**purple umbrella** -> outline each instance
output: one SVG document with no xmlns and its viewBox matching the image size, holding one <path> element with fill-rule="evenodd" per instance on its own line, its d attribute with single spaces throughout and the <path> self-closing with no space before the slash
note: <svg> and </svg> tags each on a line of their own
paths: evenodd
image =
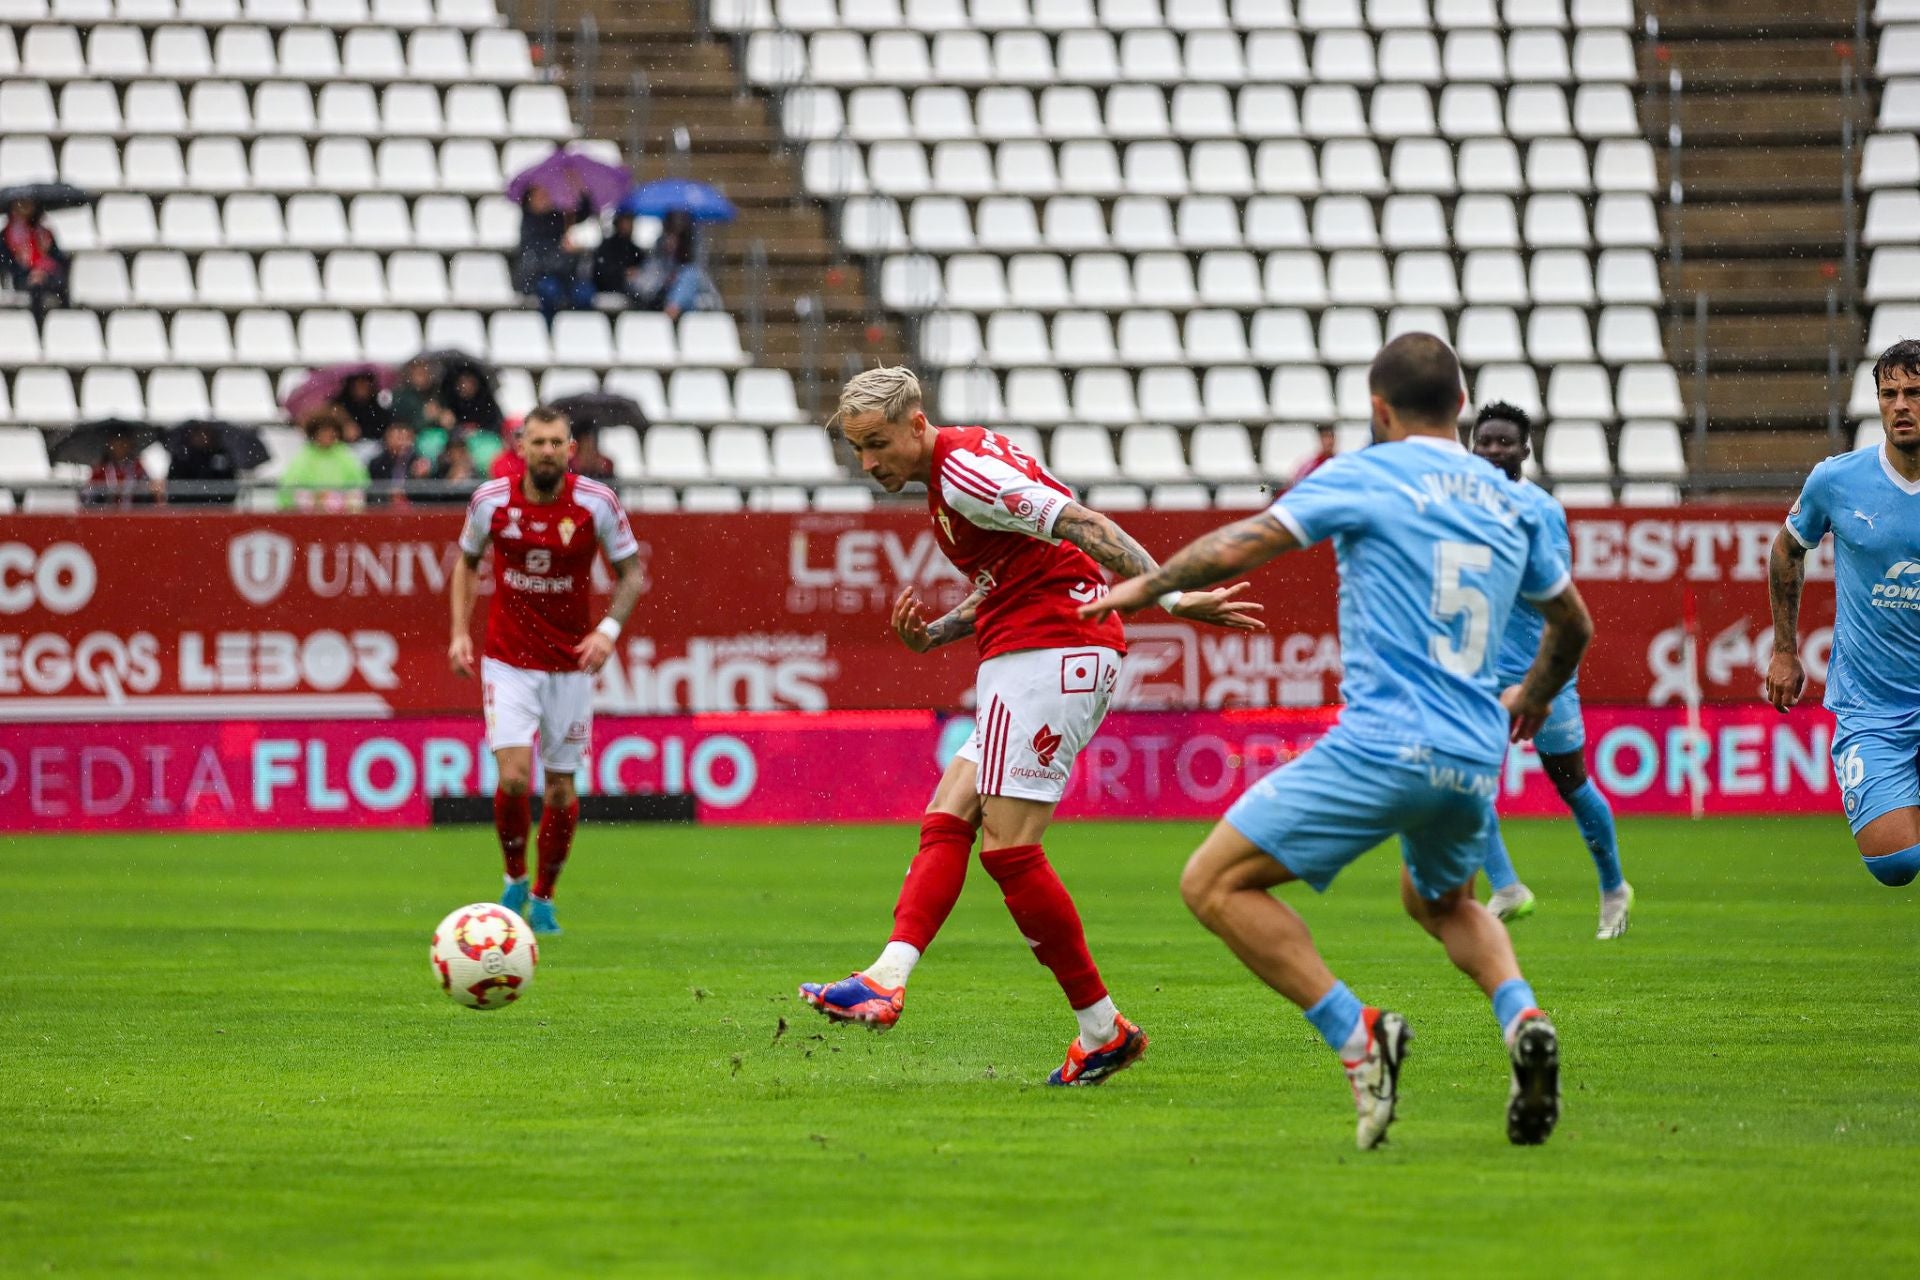
<svg viewBox="0 0 1920 1280">
<path fill-rule="evenodd" d="M 338 399 L 346 382 L 356 376 L 369 376 L 375 379 L 376 390 L 391 391 L 397 384 L 397 371 L 391 366 L 363 362 L 334 365 L 313 371 L 287 396 L 284 405 L 291 419 L 297 422 L 313 412 Z"/>
<path fill-rule="evenodd" d="M 530 190 L 537 188 L 545 191 L 560 209 L 572 209 L 583 195 L 590 199 L 596 212 L 617 204 L 634 185 L 628 168 L 609 164 L 563 147 L 557 149 L 549 156 L 514 176 L 506 188 L 506 195 L 516 203 L 523 201 Z"/>
</svg>

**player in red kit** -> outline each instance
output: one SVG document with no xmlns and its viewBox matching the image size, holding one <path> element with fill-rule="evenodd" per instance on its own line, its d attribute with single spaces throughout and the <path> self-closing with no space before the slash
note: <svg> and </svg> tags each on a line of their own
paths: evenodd
<svg viewBox="0 0 1920 1280">
<path fill-rule="evenodd" d="M 1146 1035 L 1118 1011 L 1089 952 L 1076 906 L 1044 854 L 1041 841 L 1067 785 L 1073 762 L 1100 725 L 1119 680 L 1125 633 L 1111 618 L 1089 625 L 1077 610 L 1106 592 L 1102 568 L 1123 576 L 1155 561 L 1108 518 L 1077 503 L 1071 490 L 1006 439 L 982 428 L 936 428 L 926 420 L 918 380 L 905 368 L 880 368 L 858 375 L 843 388 L 837 417 L 865 472 L 892 493 L 915 481 L 927 484 L 930 513 L 939 546 L 974 589 L 954 611 L 930 621 L 908 588 L 896 601 L 891 623 L 903 644 L 917 653 L 973 634 L 979 650 L 974 734 L 945 771 L 922 821 L 920 846 L 895 907 L 893 935 L 875 963 L 839 982 L 801 984 L 800 996 L 830 1019 L 884 1030 L 899 1020 L 908 976 L 958 900 L 976 833 L 982 833 L 981 863 L 997 883 L 1020 934 L 1058 981 L 1080 1026 L 1063 1065 L 1048 1077 L 1053 1085 L 1094 1085 L 1136 1061 L 1148 1045 Z M 1162 603 L 1178 616 L 1240 629 L 1261 629 L 1254 605 L 1235 601 L 1245 584 L 1224 590 L 1169 595 Z"/>
<path fill-rule="evenodd" d="M 636 540 L 615 492 L 603 484 L 567 471 L 575 447 L 568 418 L 543 407 L 527 415 L 517 446 L 525 471 L 482 484 L 470 502 L 451 588 L 452 634 L 447 655 L 455 673 L 471 677 L 475 667 L 470 621 L 480 558 L 493 545 L 494 584 L 480 669 L 488 741 L 498 766 L 493 815 L 505 863 L 503 905 L 526 915 L 535 932 L 558 933 L 552 900 L 555 884 L 569 853 L 579 811 L 575 775 L 584 765 L 591 735 L 593 677 L 605 663 L 644 585 Z M 536 874 L 529 884 L 527 864 L 533 743 L 537 734 L 545 777 Z M 596 553 L 604 553 L 618 579 L 608 613 L 596 625 L 590 617 L 591 574 Z"/>
</svg>

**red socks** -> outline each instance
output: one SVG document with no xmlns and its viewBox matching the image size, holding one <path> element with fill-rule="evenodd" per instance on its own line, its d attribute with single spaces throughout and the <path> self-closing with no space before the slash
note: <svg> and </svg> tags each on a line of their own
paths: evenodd
<svg viewBox="0 0 1920 1280">
<path fill-rule="evenodd" d="M 1082 924 L 1070 895 L 1047 860 L 1040 844 L 983 851 L 981 861 L 1000 887 L 1015 924 L 1034 951 L 1036 959 L 1053 973 L 1074 1010 L 1083 1009 L 1108 995 L 1086 944 Z"/>
<path fill-rule="evenodd" d="M 920 850 L 910 866 L 894 912 L 895 928 L 889 941 L 905 942 L 923 953 L 946 920 L 961 893 L 976 832 L 971 822 L 943 812 L 926 813 L 921 826 Z"/>
<path fill-rule="evenodd" d="M 538 837 L 538 871 L 531 890 L 534 897 L 548 899 L 552 898 L 555 883 L 568 856 L 579 815 L 579 802 L 577 798 L 565 806 L 547 805 L 544 809 Z"/>
<path fill-rule="evenodd" d="M 503 790 L 496 790 L 494 797 L 494 821 L 503 856 L 506 877 L 517 880 L 525 877 L 527 869 L 526 851 L 530 824 L 530 796 L 524 792 L 514 794 Z"/>
</svg>

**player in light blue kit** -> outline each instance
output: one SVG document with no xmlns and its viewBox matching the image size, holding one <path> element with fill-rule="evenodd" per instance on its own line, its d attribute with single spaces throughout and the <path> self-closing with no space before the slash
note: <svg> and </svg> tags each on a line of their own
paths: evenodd
<svg viewBox="0 0 1920 1280">
<path fill-rule="evenodd" d="M 1883 884 L 1904 887 L 1920 875 L 1920 342 L 1905 339 L 1888 348 L 1873 368 L 1885 438 L 1880 444 L 1826 459 L 1812 471 L 1773 546 L 1769 576 L 1775 648 L 1766 677 L 1767 699 L 1783 713 L 1800 699 L 1806 675 L 1798 654 L 1798 619 L 1806 555 L 1830 532 L 1834 539 L 1836 616 L 1826 682 L 1825 706 L 1837 719 L 1831 759 L 1847 817 L 1866 869 Z"/>
<path fill-rule="evenodd" d="M 1501 473 L 1460 446 L 1461 372 L 1453 350 L 1431 334 L 1407 334 L 1383 347 L 1368 373 L 1376 446 L 1335 458 L 1285 494 L 1269 511 L 1210 533 L 1153 572 L 1126 582 L 1083 612 L 1136 612 L 1169 592 L 1243 573 L 1283 552 L 1331 539 L 1339 561 L 1344 713 L 1320 744 L 1249 788 L 1191 857 L 1180 882 L 1187 905 L 1265 982 L 1296 1004 L 1344 1063 L 1359 1115 L 1355 1139 L 1363 1150 L 1380 1144 L 1394 1115 L 1399 1071 L 1411 1032 L 1401 1015 L 1366 1006 L 1327 969 L 1299 915 L 1269 891 L 1297 879 L 1324 890 L 1346 865 L 1390 836 L 1400 836 L 1403 905 L 1491 999 L 1513 1069 L 1506 1130 L 1513 1143 L 1544 1142 L 1558 1117 L 1558 1037 L 1520 971 L 1506 929 L 1471 894 L 1496 823 L 1493 801 L 1508 740 L 1531 737 L 1576 668 L 1592 626 L 1550 532 Z M 1498 693 L 1494 647 L 1520 594 L 1535 601 L 1546 619 L 1538 657 L 1519 687 Z"/>
<path fill-rule="evenodd" d="M 1600 894 L 1598 940 L 1616 939 L 1627 932 L 1634 892 L 1622 875 L 1612 808 L 1588 777 L 1584 757 L 1585 735 L 1576 675 L 1556 696 L 1551 713 L 1534 740 L 1542 767 L 1573 815 L 1598 871 Z M 1475 418 L 1471 450 L 1505 473 L 1514 482 L 1519 499 L 1534 506 L 1551 531 L 1563 558 L 1572 559 L 1565 509 L 1545 490 L 1522 476 L 1523 464 L 1530 455 L 1531 419 L 1521 408 L 1497 402 L 1483 406 Z M 1544 621 L 1538 611 L 1523 599 L 1514 606 L 1499 647 L 1495 668 L 1502 688 L 1522 680 L 1537 651 Z M 1487 906 L 1505 922 L 1532 915 L 1536 898 L 1520 880 L 1497 828 L 1484 866 L 1492 891 Z"/>
</svg>

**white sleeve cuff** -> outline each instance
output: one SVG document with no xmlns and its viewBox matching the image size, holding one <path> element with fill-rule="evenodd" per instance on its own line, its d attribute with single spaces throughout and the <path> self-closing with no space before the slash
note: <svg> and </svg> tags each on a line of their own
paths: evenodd
<svg viewBox="0 0 1920 1280">
<path fill-rule="evenodd" d="M 1811 551 L 1817 548 L 1819 539 L 1810 543 L 1793 524 L 1791 520 L 1783 521 L 1783 526 L 1792 538 L 1806 550 Z"/>
<path fill-rule="evenodd" d="M 1564 593 L 1572 583 L 1571 572 L 1563 572 L 1550 587 L 1540 593 L 1533 593 L 1521 592 L 1522 597 L 1530 602 L 1538 602 L 1553 599 Z"/>
<path fill-rule="evenodd" d="M 1309 536 L 1295 514 L 1287 509 L 1279 502 L 1275 502 L 1266 513 L 1283 526 L 1295 539 L 1301 548 L 1310 547 L 1316 541 Z"/>
</svg>

